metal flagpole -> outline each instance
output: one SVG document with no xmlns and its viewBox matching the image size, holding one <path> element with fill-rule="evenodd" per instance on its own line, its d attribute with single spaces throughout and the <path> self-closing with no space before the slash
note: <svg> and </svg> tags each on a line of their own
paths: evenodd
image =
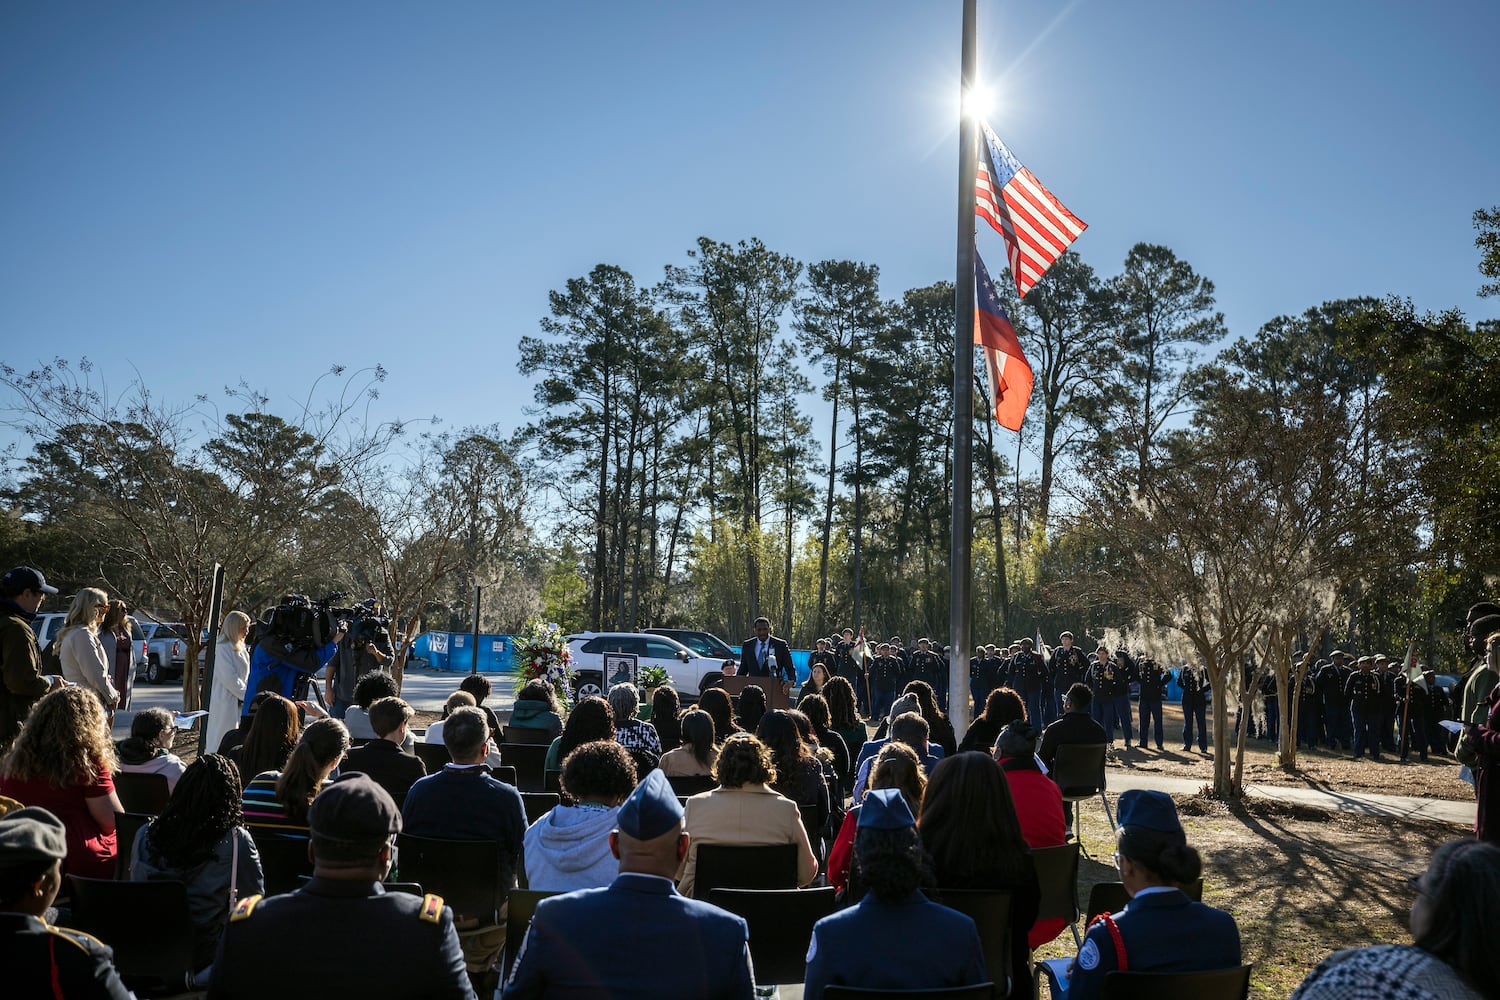
<svg viewBox="0 0 1500 1000">
<path fill-rule="evenodd" d="M 978 127 L 969 102 L 976 78 L 976 0 L 963 0 L 959 180 L 954 352 L 953 481 L 952 536 L 950 563 L 950 587 L 949 714 L 957 734 L 962 737 L 970 721 L 967 660 L 970 643 L 971 575 L 973 352 L 975 297 L 975 191 L 978 155 Z"/>
</svg>

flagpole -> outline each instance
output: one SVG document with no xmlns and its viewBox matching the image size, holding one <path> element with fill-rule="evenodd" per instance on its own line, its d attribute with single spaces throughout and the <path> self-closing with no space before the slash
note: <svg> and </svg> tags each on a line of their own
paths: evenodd
<svg viewBox="0 0 1500 1000">
<path fill-rule="evenodd" d="M 950 561 L 950 587 L 949 714 L 957 735 L 963 737 L 970 720 L 967 678 L 967 657 L 970 644 L 971 565 L 973 361 L 975 294 L 975 190 L 978 162 L 977 123 L 970 100 L 976 77 L 976 0 L 963 0 L 961 55 L 960 138 L 954 356 L 953 475 L 952 539 Z"/>
</svg>

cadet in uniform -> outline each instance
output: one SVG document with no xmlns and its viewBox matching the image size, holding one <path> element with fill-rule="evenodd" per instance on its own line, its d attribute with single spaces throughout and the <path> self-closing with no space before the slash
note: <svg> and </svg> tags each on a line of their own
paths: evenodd
<svg viewBox="0 0 1500 1000">
<path fill-rule="evenodd" d="M 1375 659 L 1375 671 L 1381 682 L 1381 693 L 1379 699 L 1379 738 L 1382 749 L 1394 753 L 1398 751 L 1395 731 L 1397 724 L 1396 677 L 1395 662 L 1383 654 L 1376 654 Z"/>
<path fill-rule="evenodd" d="M 1357 664 L 1359 671 L 1349 677 L 1345 684 L 1344 694 L 1349 704 L 1354 738 L 1353 757 L 1359 759 L 1367 748 L 1373 760 L 1381 760 L 1381 748 L 1378 728 L 1380 716 L 1381 682 L 1380 676 L 1373 672 L 1374 658 L 1368 655 L 1358 657 Z"/>
<path fill-rule="evenodd" d="M 970 691 L 973 707 L 972 716 L 977 718 L 982 712 L 990 692 L 999 687 L 993 663 L 987 655 L 985 646 L 978 646 L 970 662 Z"/>
<path fill-rule="evenodd" d="M 816 649 L 809 657 L 809 671 L 813 665 L 822 664 L 829 679 L 837 674 L 834 654 L 831 650 L 831 640 L 826 638 L 818 638 L 816 642 Z"/>
<path fill-rule="evenodd" d="M 1344 682 L 1347 678 L 1343 671 L 1343 665 L 1346 654 L 1342 650 L 1334 649 L 1330 655 L 1331 659 L 1319 672 L 1317 681 L 1322 700 L 1322 714 L 1325 743 L 1329 749 L 1340 748 L 1347 751 L 1351 746 L 1344 730 L 1348 723 L 1347 702 L 1343 693 Z"/>
<path fill-rule="evenodd" d="M 943 659 L 931 650 L 931 641 L 925 637 L 918 640 L 918 651 L 911 656 L 911 672 L 914 679 L 924 681 L 932 687 L 939 706 L 946 708 L 949 687 L 947 665 Z"/>
<path fill-rule="evenodd" d="M 0 819 L 0 968 L 6 996 L 21 998 L 59 997 L 74 1000 L 89 998 L 128 1000 L 132 995 L 122 983 L 114 967 L 110 949 L 88 934 L 49 925 L 41 918 L 53 902 L 62 883 L 61 864 L 67 852 L 65 825 L 45 808 L 33 807 L 16 810 Z"/>
<path fill-rule="evenodd" d="M 1140 746 L 1145 748 L 1151 740 L 1154 731 L 1154 741 L 1158 750 L 1164 750 L 1163 739 L 1163 703 L 1169 678 L 1152 657 L 1141 659 L 1139 675 L 1140 690 L 1139 695 L 1139 724 Z"/>
<path fill-rule="evenodd" d="M 1321 716 L 1321 698 L 1317 685 L 1317 674 L 1327 662 L 1320 660 L 1304 673 L 1298 687 L 1298 746 L 1304 746 L 1309 750 L 1317 748 L 1322 727 Z"/>
<path fill-rule="evenodd" d="M 1046 665 L 1039 654 L 1033 651 L 1034 641 L 1028 637 L 1020 641 L 1020 650 L 1011 661 L 1011 686 L 1023 695 L 1028 717 L 1039 729 L 1045 716 L 1042 703 L 1044 696 L 1050 699 L 1051 694 Z"/>
<path fill-rule="evenodd" d="M 1052 675 L 1053 719 L 1061 718 L 1065 711 L 1064 704 L 1069 689 L 1075 684 L 1085 680 L 1088 670 L 1088 658 L 1074 643 L 1075 636 L 1069 631 L 1063 631 L 1060 636 L 1061 645 L 1052 651 Z"/>
<path fill-rule="evenodd" d="M 208 996 L 213 1000 L 236 997 L 320 1000 L 332 996 L 396 998 L 474 998 L 452 913 L 439 896 L 386 892 L 381 883 L 392 865 L 392 838 L 402 829 L 401 814 L 387 792 L 363 773 L 349 773 L 318 794 L 307 811 L 314 868 L 312 880 L 293 893 L 266 898 L 256 895 L 241 900 L 231 915 L 214 964 Z"/>
<path fill-rule="evenodd" d="M 904 672 L 901 660 L 892 654 L 889 643 L 881 643 L 877 649 L 878 654 L 869 666 L 874 698 L 873 716 L 884 719 L 888 715 L 890 707 L 895 698 L 898 685 Z"/>
<path fill-rule="evenodd" d="M 1206 723 L 1207 691 L 1208 685 L 1202 670 L 1189 663 L 1179 670 L 1177 680 L 1182 692 L 1181 703 L 1184 719 L 1183 751 L 1191 750 L 1196 722 L 1200 752 L 1207 753 L 1207 743 L 1208 737 Z"/>
</svg>

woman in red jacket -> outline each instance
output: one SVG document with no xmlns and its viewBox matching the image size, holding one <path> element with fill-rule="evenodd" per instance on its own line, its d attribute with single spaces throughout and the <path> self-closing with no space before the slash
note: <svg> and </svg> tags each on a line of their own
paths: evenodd
<svg viewBox="0 0 1500 1000">
<path fill-rule="evenodd" d="M 996 758 L 1009 786 L 1024 840 L 1032 849 L 1063 845 L 1066 840 L 1066 825 L 1060 788 L 1041 770 L 1035 755 L 1038 734 L 1025 720 L 1010 723 L 1001 731 L 996 744 Z M 1029 946 L 1034 949 L 1058 936 L 1067 924 L 1061 917 L 1035 922 L 1028 936 Z"/>
</svg>

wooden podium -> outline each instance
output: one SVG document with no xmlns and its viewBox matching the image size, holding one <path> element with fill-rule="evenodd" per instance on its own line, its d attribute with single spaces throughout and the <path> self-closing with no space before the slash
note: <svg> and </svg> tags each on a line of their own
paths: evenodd
<svg viewBox="0 0 1500 1000">
<path fill-rule="evenodd" d="M 737 674 L 722 678 L 720 685 L 736 702 L 740 693 L 747 685 L 754 684 L 762 688 L 766 694 L 768 710 L 789 709 L 791 705 L 789 694 L 782 691 L 783 682 L 777 678 L 762 676 L 749 676 Z"/>
</svg>

